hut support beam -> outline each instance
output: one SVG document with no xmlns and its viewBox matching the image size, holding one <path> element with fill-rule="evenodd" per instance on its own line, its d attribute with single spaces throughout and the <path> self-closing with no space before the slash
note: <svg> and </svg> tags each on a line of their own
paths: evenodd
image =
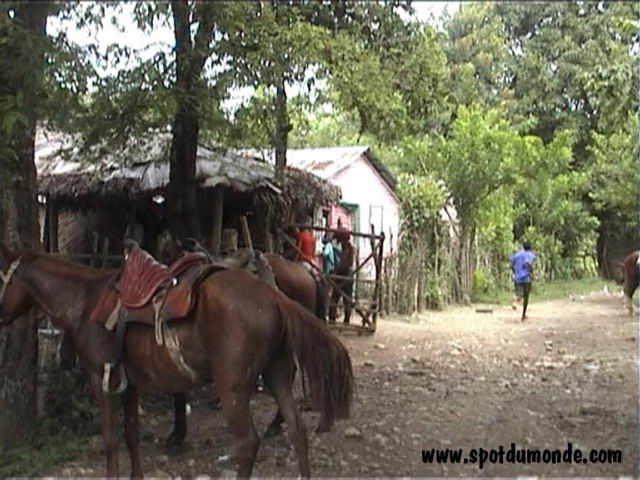
<svg viewBox="0 0 640 480">
<path fill-rule="evenodd" d="M 49 219 L 48 223 L 49 233 L 48 231 L 49 239 L 49 252 L 53 253 L 57 253 L 59 251 L 58 220 L 58 207 L 55 201 L 49 198 L 47 204 L 47 212 Z"/>
<path fill-rule="evenodd" d="M 243 240 L 244 245 L 246 248 L 253 249 L 253 245 L 247 219 L 245 215 L 241 215 L 239 219 Z"/>
<path fill-rule="evenodd" d="M 213 216 L 213 223 L 211 241 L 211 251 L 216 255 L 220 254 L 223 221 L 224 201 L 223 190 L 221 186 L 214 187 Z"/>
</svg>

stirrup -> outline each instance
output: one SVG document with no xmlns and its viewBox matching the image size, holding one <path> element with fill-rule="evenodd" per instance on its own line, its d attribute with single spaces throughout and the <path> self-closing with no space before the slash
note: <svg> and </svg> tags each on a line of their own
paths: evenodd
<svg viewBox="0 0 640 480">
<path fill-rule="evenodd" d="M 103 371 L 102 388 L 103 392 L 107 394 L 120 394 L 124 392 L 128 386 L 128 381 L 124 367 L 120 364 L 121 381 L 116 390 L 112 391 L 109 390 L 109 385 L 111 376 L 112 368 L 116 366 L 109 362 L 105 362 Z"/>
</svg>

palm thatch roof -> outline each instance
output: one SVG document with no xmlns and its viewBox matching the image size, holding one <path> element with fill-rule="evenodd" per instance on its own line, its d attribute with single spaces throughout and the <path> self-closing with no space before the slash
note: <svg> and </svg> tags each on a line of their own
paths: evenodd
<svg viewBox="0 0 640 480">
<path fill-rule="evenodd" d="M 88 148 L 81 148 L 82 142 L 68 135 L 39 131 L 36 142 L 36 167 L 38 171 L 38 188 L 40 194 L 45 194 L 60 204 L 78 208 L 99 204 L 128 202 L 162 193 L 169 182 L 169 155 L 171 143 L 171 134 L 167 132 L 152 132 L 121 145 L 98 144 Z M 338 202 L 341 195 L 340 189 L 317 176 L 294 168 L 287 168 L 284 190 L 276 183 L 274 166 L 258 158 L 239 155 L 230 150 L 213 146 L 199 145 L 197 150 L 196 169 L 196 181 L 199 188 L 206 189 L 222 185 L 238 192 L 253 194 L 255 206 L 273 209 L 280 215 L 291 216 L 292 210 L 308 209 Z"/>
</svg>

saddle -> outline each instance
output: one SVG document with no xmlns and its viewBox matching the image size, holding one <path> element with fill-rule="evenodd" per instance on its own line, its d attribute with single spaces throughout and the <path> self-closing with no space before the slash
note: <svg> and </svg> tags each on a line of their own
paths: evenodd
<svg viewBox="0 0 640 480">
<path fill-rule="evenodd" d="M 106 330 L 115 330 L 115 340 L 113 346 L 112 361 L 105 364 L 103 379 L 103 391 L 110 393 L 109 384 L 111 370 L 121 364 L 124 353 L 124 340 L 127 323 L 140 323 L 154 326 L 156 342 L 160 345 L 164 344 L 163 327 L 168 320 L 179 320 L 187 317 L 195 305 L 195 292 L 201 281 L 218 268 L 209 264 L 207 256 L 201 253 L 186 253 L 169 266 L 164 265 L 157 261 L 133 240 L 127 240 L 125 244 L 125 257 L 119 278 L 115 285 L 118 295 L 118 301 L 112 312 L 104 323 Z M 126 387 L 126 382 L 121 381 L 116 393 L 121 393 Z"/>
</svg>

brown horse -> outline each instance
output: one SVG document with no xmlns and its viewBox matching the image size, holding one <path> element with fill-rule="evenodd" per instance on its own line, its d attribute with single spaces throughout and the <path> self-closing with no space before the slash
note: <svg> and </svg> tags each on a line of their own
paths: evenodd
<svg viewBox="0 0 640 480">
<path fill-rule="evenodd" d="M 248 270 L 267 283 L 277 286 L 285 295 L 294 300 L 323 320 L 326 313 L 326 300 L 322 281 L 316 278 L 305 268 L 301 264 L 284 258 L 276 254 L 261 254 L 257 251 L 246 249 L 241 249 L 222 258 L 217 258 L 213 256 L 196 241 L 190 240 L 181 246 L 187 250 L 204 253 L 209 256 L 211 263 L 220 263 L 229 268 Z M 171 451 L 182 446 L 187 433 L 186 404 L 186 395 L 177 393 L 174 397 L 174 426 L 166 442 L 167 446 Z M 281 425 L 284 419 L 279 409 L 263 436 L 268 438 L 278 435 L 282 430 Z M 316 432 L 321 433 L 331 430 L 332 421 L 322 414 Z M 267 264 L 262 264 L 265 259 Z"/>
<path fill-rule="evenodd" d="M 173 349 L 155 342 L 154 328 L 143 324 L 130 324 L 126 332 L 124 368 L 113 373 L 110 383 L 122 386 L 126 375 L 129 383 L 122 397 L 124 410 L 125 438 L 131 460 L 131 477 L 142 477 L 138 447 L 138 390 L 151 390 L 168 393 L 180 393 L 200 384 L 214 382 L 222 404 L 222 413 L 234 438 L 238 477 L 249 477 L 253 469 L 259 441 L 251 416 L 249 398 L 260 373 L 290 427 L 290 438 L 296 450 L 301 476 L 310 476 L 306 431 L 291 394 L 290 369 L 294 356 L 309 381 L 312 397 L 324 415 L 331 420 L 347 416 L 350 408 L 353 382 L 351 362 L 347 350 L 324 325 L 302 307 L 248 273 L 238 270 L 226 270 L 210 274 L 198 285 L 196 306 L 186 319 L 167 323 L 165 332 L 172 340 Z M 110 358 L 114 335 L 103 327 L 104 318 L 96 317 L 97 305 L 116 305 L 118 292 L 113 288 L 115 272 L 94 269 L 42 254 L 30 252 L 12 253 L 0 244 L 0 268 L 2 284 L 0 296 L 0 325 L 9 324 L 34 305 L 40 306 L 71 339 L 81 364 L 88 374 L 91 388 L 100 410 L 108 476 L 119 476 L 113 395 L 103 393 L 103 367 Z"/>
<path fill-rule="evenodd" d="M 227 268 L 247 270 L 268 283 L 275 286 L 290 298 L 294 300 L 323 320 L 326 312 L 326 300 L 322 281 L 316 278 L 305 268 L 301 264 L 284 258 L 276 254 L 262 254 L 257 250 L 242 249 L 220 258 L 213 256 L 196 241 L 190 239 L 179 247 L 192 251 L 205 253 L 212 263 L 222 265 Z M 174 426 L 166 441 L 167 449 L 172 450 L 182 447 L 187 433 L 186 394 L 174 394 Z M 278 435 L 282 430 L 281 425 L 284 419 L 279 409 L 263 436 L 268 438 Z M 316 432 L 323 433 L 331 429 L 332 421 L 322 414 Z"/>
<path fill-rule="evenodd" d="M 638 263 L 640 260 L 640 251 L 634 251 L 626 257 L 622 265 L 624 281 L 623 292 L 624 292 L 623 303 L 629 309 L 629 313 L 633 313 L 633 303 L 632 298 L 640 283 L 640 264 Z"/>
</svg>

